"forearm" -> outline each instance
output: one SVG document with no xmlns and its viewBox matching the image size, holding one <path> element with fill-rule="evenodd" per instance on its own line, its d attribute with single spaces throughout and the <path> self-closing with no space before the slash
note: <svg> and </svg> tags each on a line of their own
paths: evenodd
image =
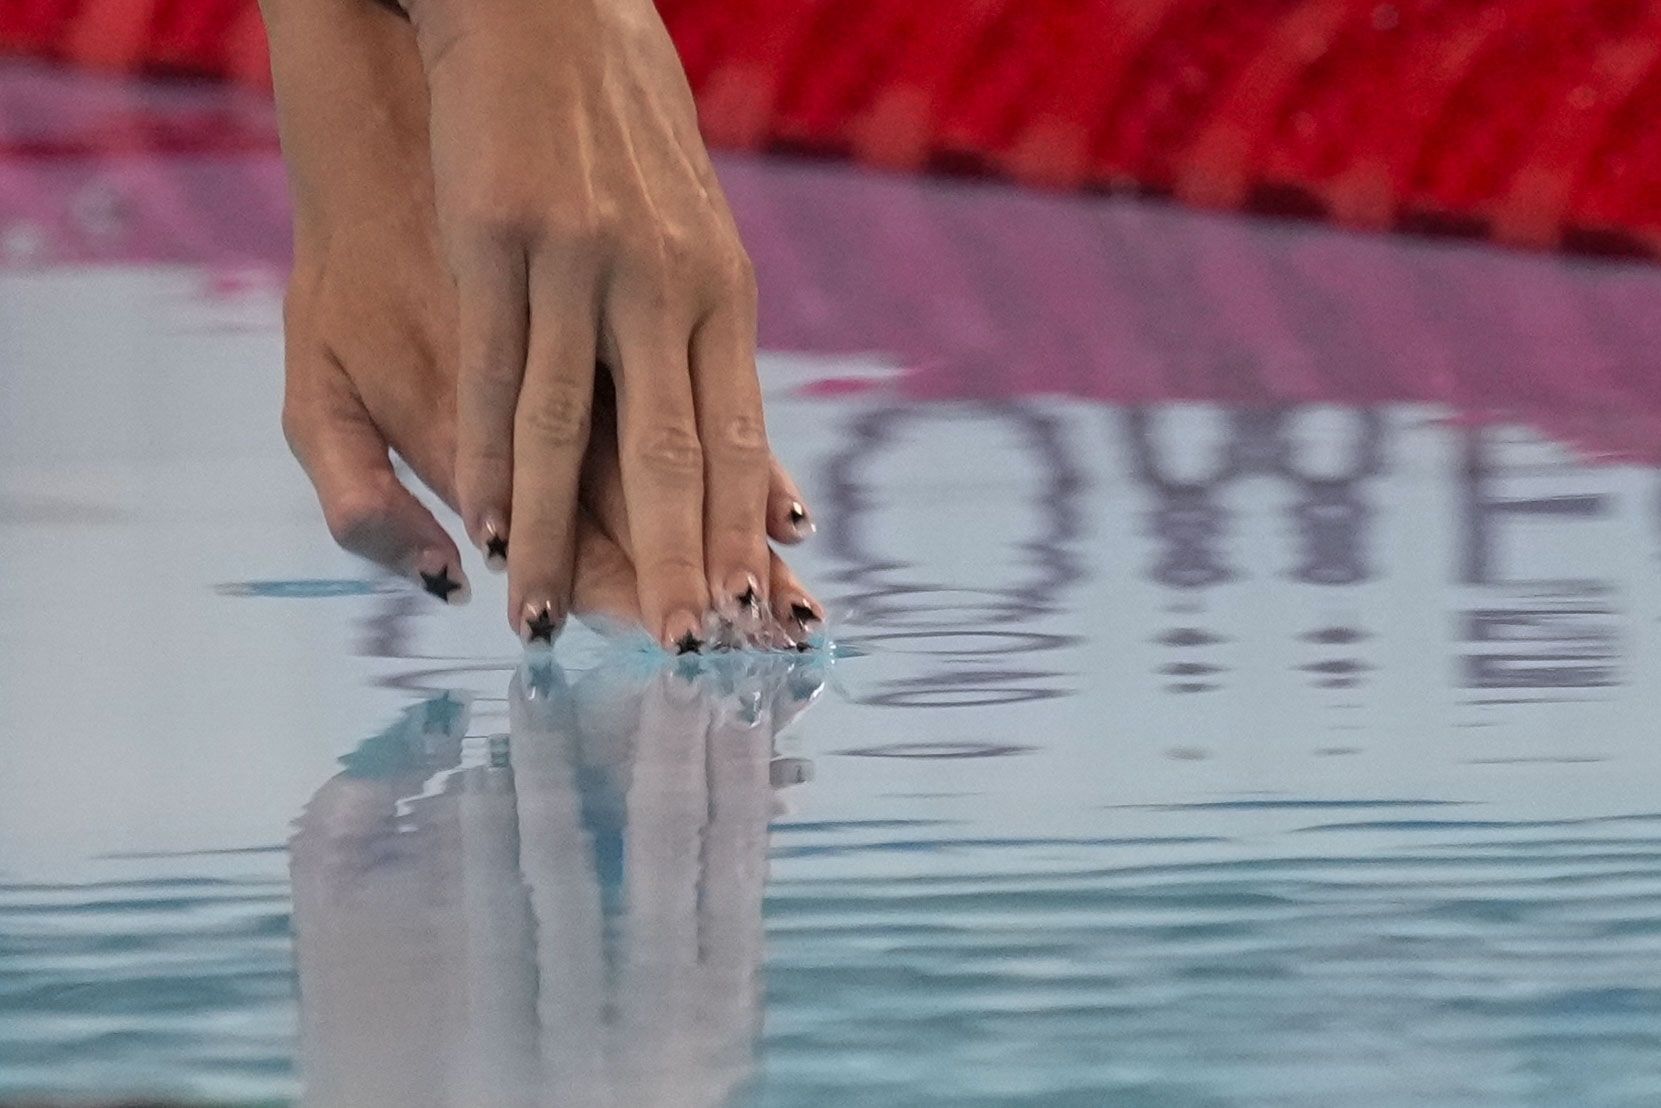
<svg viewBox="0 0 1661 1108">
<path fill-rule="evenodd" d="M 297 243 L 326 241 L 333 226 L 343 221 L 419 218 L 431 223 L 432 193 L 427 124 L 427 93 L 413 29 L 401 16 L 365 0 L 261 0 L 269 35 L 281 139 L 294 197 Z"/>
</svg>

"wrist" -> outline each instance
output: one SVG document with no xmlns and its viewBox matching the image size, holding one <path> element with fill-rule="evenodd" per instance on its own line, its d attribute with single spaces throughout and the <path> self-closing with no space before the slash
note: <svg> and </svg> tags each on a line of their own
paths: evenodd
<svg viewBox="0 0 1661 1108">
<path fill-rule="evenodd" d="M 411 28 L 405 20 L 364 0 L 266 0 L 280 132 L 294 203 L 297 240 L 325 235 L 318 227 L 393 216 L 403 209 L 431 205 L 425 86 Z"/>
</svg>

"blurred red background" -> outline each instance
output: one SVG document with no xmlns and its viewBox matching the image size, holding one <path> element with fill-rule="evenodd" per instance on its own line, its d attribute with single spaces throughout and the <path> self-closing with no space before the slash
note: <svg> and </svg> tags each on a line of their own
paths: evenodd
<svg viewBox="0 0 1661 1108">
<path fill-rule="evenodd" d="M 811 0 L 659 0 L 698 96 L 707 137 L 718 148 L 790 150 L 850 158 L 886 168 L 995 174 L 1038 186 L 1164 192 L 1196 205 L 1310 215 L 1359 226 L 1484 236 L 1522 246 L 1644 254 L 1661 251 L 1661 150 L 1661 0 Z M 265 44 L 255 0 L 10 0 L 0 8 L 0 50 L 49 56 L 95 67 L 210 76 L 269 86 Z"/>
</svg>

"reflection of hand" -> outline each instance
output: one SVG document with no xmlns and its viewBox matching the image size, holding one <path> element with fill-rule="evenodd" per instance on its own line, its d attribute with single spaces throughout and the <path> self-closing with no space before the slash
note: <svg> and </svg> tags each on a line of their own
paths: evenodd
<svg viewBox="0 0 1661 1108">
<path fill-rule="evenodd" d="M 569 686 L 551 661 L 539 662 L 515 680 L 510 695 L 511 739 L 435 779 L 433 759 L 455 761 L 466 714 L 453 697 L 413 709 L 401 725 L 368 744 L 312 799 L 291 846 L 307 1104 L 321 1106 L 566 1104 L 607 1108 L 724 1104 L 747 1072 L 758 1019 L 771 743 L 779 729 L 809 704 L 820 686 L 814 659 L 728 655 L 692 681 L 671 671 L 634 679 L 597 671 Z"/>
<path fill-rule="evenodd" d="M 617 387 L 622 479 L 640 572 L 639 603 L 648 629 L 666 645 L 697 631 L 709 606 L 732 607 L 753 588 L 765 598 L 769 580 L 766 520 L 769 454 L 755 361 L 755 289 L 750 264 L 700 138 L 692 98 L 673 46 L 650 0 L 408 0 L 430 89 L 432 153 L 440 224 L 459 291 L 462 383 L 458 416 L 458 489 L 469 531 L 478 541 L 511 525 L 510 588 L 520 608 L 565 610 L 573 579 L 579 476 L 589 434 L 596 359 L 609 366 Z"/>
</svg>

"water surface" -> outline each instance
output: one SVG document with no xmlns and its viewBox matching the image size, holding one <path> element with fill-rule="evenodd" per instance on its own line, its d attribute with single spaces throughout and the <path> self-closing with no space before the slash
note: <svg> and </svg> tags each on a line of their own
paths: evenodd
<svg viewBox="0 0 1661 1108">
<path fill-rule="evenodd" d="M 164 1094 L 242 1104 L 1405 1106 L 1653 1105 L 1661 1084 L 1661 756 L 1653 739 L 1661 609 L 1656 350 L 1661 275 L 1649 269 L 1212 218 L 1122 199 L 1044 196 L 761 160 L 721 164 L 763 279 L 763 368 L 775 445 L 808 490 L 822 533 L 793 559 L 831 605 L 838 657 L 714 660 L 688 673 L 578 637 L 529 668 L 501 626 L 501 583 L 478 573 L 473 607 L 449 614 L 328 547 L 309 492 L 276 432 L 285 209 L 266 105 L 206 89 L 120 84 L 15 65 L 0 69 L 0 975 L 0 1096 Z"/>
</svg>

